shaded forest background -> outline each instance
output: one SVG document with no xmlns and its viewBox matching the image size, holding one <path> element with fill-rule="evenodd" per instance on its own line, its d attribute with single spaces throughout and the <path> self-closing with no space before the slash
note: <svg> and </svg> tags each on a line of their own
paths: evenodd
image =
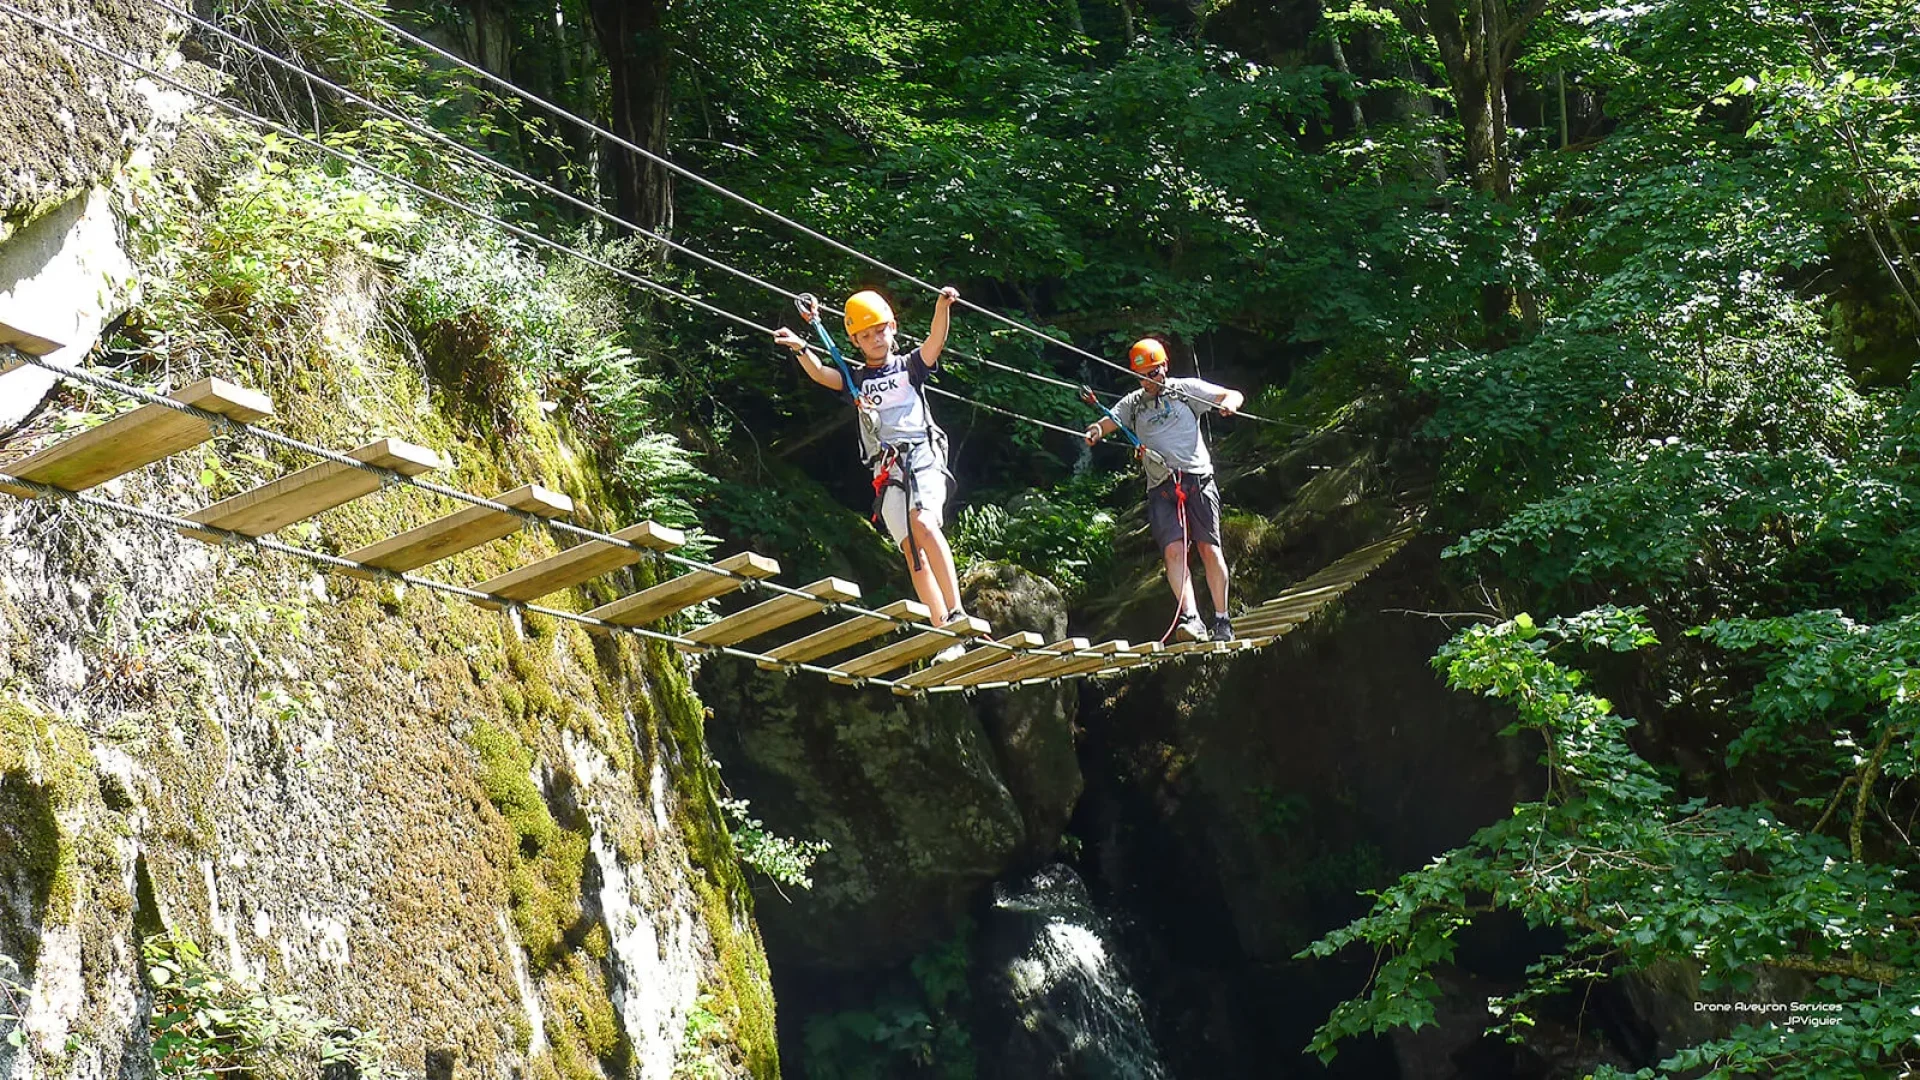
<svg viewBox="0 0 1920 1080">
<path fill-rule="evenodd" d="M 1222 458 L 1252 462 L 1341 424 L 1403 442 L 1395 479 L 1451 543 L 1443 567 L 1467 628 L 1436 659 L 1452 686 L 1507 699 L 1544 752 L 1546 795 L 1385 892 L 1372 912 L 1314 947 L 1375 950 L 1374 978 L 1329 1020 L 1312 1048 L 1431 1019 L 1435 969 L 1477 917 L 1504 908 L 1554 932 L 1527 990 L 1500 1004 L 1496 1024 L 1520 1032 L 1539 1003 L 1620 970 L 1686 965 L 1709 990 L 1791 970 L 1849 1009 L 1830 1028 L 1734 1028 L 1665 1064 L 1791 1077 L 1901 1068 L 1920 1055 L 1920 912 L 1913 890 L 1920 644 L 1916 356 L 1920 354 L 1920 14 L 1897 0 L 1785 3 L 1384 0 L 1377 4 L 988 0 L 966 5 L 819 0 L 393 4 L 392 15 L 489 69 L 767 206 L 1105 356 L 1150 332 L 1172 343 L 1176 368 L 1248 389 L 1251 409 L 1282 424 L 1216 424 Z M 482 406 L 500 380 L 523 380 L 599 433 L 640 511 L 777 555 L 792 573 L 886 578 L 896 558 L 860 519 L 865 488 L 845 410 L 755 334 L 412 204 L 444 238 L 407 265 L 406 298 L 446 329 L 428 359 L 440 384 Z M 932 297 L 438 66 L 319 0 L 219 5 L 221 17 L 263 44 L 640 224 L 796 291 L 886 290 L 910 333 L 925 326 Z M 1016 561 L 1055 578 L 1083 608 L 1111 581 L 1115 512 L 1136 498 L 1119 453 L 942 402 L 961 485 L 954 531 L 964 558 Z M 196 38 L 253 102 L 414 177 L 752 319 L 794 322 L 788 301 L 461 164 L 422 138 L 210 39 Z M 266 140 L 233 173 L 272 191 L 288 162 L 343 243 L 405 247 L 389 216 L 408 196 Z M 229 319 L 271 319 L 300 300 L 257 244 L 246 259 L 209 265 L 126 336 L 224 339 L 205 301 L 233 289 Z M 1116 390 L 1114 374 L 963 311 L 955 345 L 1003 363 Z M 966 395 L 1077 428 L 1088 418 L 1070 391 L 959 361 L 944 378 Z"/>
</svg>

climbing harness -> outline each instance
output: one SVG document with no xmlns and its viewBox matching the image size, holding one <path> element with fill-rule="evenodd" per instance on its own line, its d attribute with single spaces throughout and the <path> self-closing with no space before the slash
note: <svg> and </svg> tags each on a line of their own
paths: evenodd
<svg viewBox="0 0 1920 1080">
<path fill-rule="evenodd" d="M 915 481 L 910 462 L 895 473 L 893 468 L 900 463 L 900 447 L 882 442 L 878 469 L 872 481 L 874 500 L 870 523 L 877 528 L 882 526 L 886 493 L 888 488 L 897 487 L 902 490 L 905 502 L 905 512 L 910 518 L 915 502 Z M 923 568 L 922 555 L 919 545 L 913 542 L 911 526 L 909 522 L 907 544 L 912 560 L 912 570 L 917 573 Z"/>
</svg>

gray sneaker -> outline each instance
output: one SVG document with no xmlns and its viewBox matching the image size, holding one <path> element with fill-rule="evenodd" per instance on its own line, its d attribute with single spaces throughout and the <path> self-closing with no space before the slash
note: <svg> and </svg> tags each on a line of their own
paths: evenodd
<svg viewBox="0 0 1920 1080">
<path fill-rule="evenodd" d="M 1183 616 L 1174 629 L 1174 638 L 1180 642 L 1196 642 L 1208 640 L 1209 631 L 1196 612 Z"/>
<path fill-rule="evenodd" d="M 1211 640 L 1215 642 L 1230 642 L 1236 639 L 1230 618 L 1223 614 L 1217 614 L 1211 622 Z"/>
</svg>

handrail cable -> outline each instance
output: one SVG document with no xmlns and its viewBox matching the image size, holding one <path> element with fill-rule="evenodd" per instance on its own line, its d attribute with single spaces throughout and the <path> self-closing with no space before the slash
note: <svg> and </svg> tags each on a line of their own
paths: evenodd
<svg viewBox="0 0 1920 1080">
<path fill-rule="evenodd" d="M 109 389 L 140 401 L 196 416 L 223 429 L 241 432 L 267 443 L 302 452 L 330 462 L 378 475 L 388 484 L 401 484 L 538 523 L 557 532 L 653 555 L 671 563 L 742 581 L 745 591 L 759 589 L 814 600 L 813 594 L 668 552 L 658 552 L 607 533 L 533 515 L 473 494 L 366 463 L 338 452 L 167 398 L 94 373 L 29 354 L 21 354 L 23 361 L 78 381 Z M 175 89 L 379 176 L 444 205 L 494 225 L 539 246 L 571 256 L 638 284 L 771 336 L 771 328 L 527 230 L 445 194 L 435 191 L 238 105 L 201 90 L 0 0 L 0 12 L 11 14 L 43 30 Z M 965 638 L 955 631 L 843 602 L 829 607 L 913 629 L 966 641 L 972 646 L 1023 654 L 1040 652 L 984 638 Z M 941 390 L 947 397 L 1078 437 L 1084 434 Z M 1046 654 L 1062 657 L 1100 655 L 1083 651 Z"/>
<path fill-rule="evenodd" d="M 600 207 L 554 185 L 496 159 L 425 124 L 373 100 L 165 0 L 149 0 L 158 7 L 282 69 L 329 90 L 520 185 L 540 191 L 609 224 L 634 233 L 791 301 L 800 299 L 799 294 Z M 1078 384 L 954 349 L 949 350 L 958 358 L 1058 387 L 1078 391 Z M 1098 390 L 1101 396 L 1116 397 L 1122 396 Z"/>
<path fill-rule="evenodd" d="M 413 33 L 350 0 L 322 0 L 329 5 L 349 11 L 471 73 L 522 100 L 543 109 L 699 185 L 766 216 L 810 238 L 937 295 L 942 288 L 922 278 L 865 253 L 709 179 L 692 170 L 616 134 L 602 126 L 542 98 Z M 963 297 L 956 302 L 991 319 L 1135 378 L 1132 369 Z M 1250 420 L 1308 431 L 1308 427 L 1240 411 L 1234 415 Z M 1167 388 L 1177 396 L 1213 404 L 1176 387 Z"/>
<path fill-rule="evenodd" d="M 28 489 L 41 496 L 116 512 L 154 524 L 216 537 L 228 545 L 247 546 L 304 559 L 325 568 L 375 576 L 473 600 L 500 604 L 504 607 L 573 622 L 606 631 L 631 633 L 645 639 L 669 643 L 697 653 L 725 655 L 778 665 L 783 669 L 846 678 L 848 673 L 810 663 L 786 661 L 750 650 L 699 642 L 681 635 L 611 622 L 594 617 L 505 598 L 474 589 L 405 572 L 388 570 L 259 536 L 211 526 L 163 512 L 0 473 L 0 484 Z M 855 679 L 856 684 L 895 688 L 898 682 L 876 677 Z M 960 687 L 925 688 L 926 693 L 965 689 Z"/>
</svg>

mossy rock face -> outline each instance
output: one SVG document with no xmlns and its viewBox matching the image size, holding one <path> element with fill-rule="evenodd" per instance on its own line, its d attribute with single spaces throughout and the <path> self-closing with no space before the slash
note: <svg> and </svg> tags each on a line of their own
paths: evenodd
<svg viewBox="0 0 1920 1080">
<path fill-rule="evenodd" d="M 89 1046 L 96 1032 L 111 1029 L 132 998 L 123 989 L 132 978 L 131 957 L 118 945 L 132 927 L 134 903 L 125 882 L 133 873 L 128 821 L 108 796 L 109 764 L 95 761 L 86 732 L 8 691 L 0 689 L 0 952 L 18 961 L 36 1003 L 23 1047 L 0 1046 L 0 1075 L 51 1075 L 83 1071 L 98 1058 L 74 1048 Z M 6 664 L 0 661 L 0 686 L 6 685 Z"/>
<path fill-rule="evenodd" d="M 677 655 L 627 639 L 597 639 L 575 624 L 533 615 L 520 622 L 429 591 L 329 577 L 279 557 L 200 544 L 104 513 L 0 498 L 0 702 L 32 702 L 0 714 L 0 799 L 9 823 L 0 851 L 22 863 L 0 902 L 0 941 L 63 996 L 61 1037 L 80 1035 L 84 1051 L 42 1053 L 34 1076 L 141 1075 L 146 1054 L 136 938 L 162 925 L 199 941 L 213 965 L 355 1028 L 379 1028 L 389 1062 L 409 1073 L 457 1076 L 669 1077 L 690 1053 L 721 1078 L 778 1076 L 770 980 L 748 893 L 714 802 L 698 705 Z M 617 523 L 592 458 L 529 397 L 513 402 L 515 438 L 461 429 L 431 407 L 434 396 L 392 341 L 377 273 L 346 265 L 316 318 L 323 327 L 257 370 L 217 373 L 273 395 L 282 431 L 341 448 L 379 432 L 437 448 L 458 463 L 446 482 L 486 494 L 537 481 L 573 495 L 596 525 Z M 178 511 L 305 462 L 225 441 L 165 461 L 118 485 L 116 499 Z M 282 540 L 345 552 L 441 515 L 446 507 L 418 492 L 396 488 L 283 531 Z M 523 532 L 443 562 L 435 576 L 477 582 L 555 550 L 545 533 Z M 641 587 L 650 573 L 639 567 L 596 589 Z M 61 749 L 24 764 L 15 748 L 45 743 Z M 560 595 L 548 603 L 582 610 L 592 599 Z M 144 878 L 139 907 L 122 882 Z"/>
<path fill-rule="evenodd" d="M 0 162 L 0 242 L 38 214 L 109 178 L 129 152 L 128 138 L 148 124 L 151 113 L 125 68 L 19 19 L 0 20 Z M 140 0 L 23 0 L 24 10 L 117 52 L 150 64 L 171 47 L 167 33 L 169 18 L 163 10 Z"/>
</svg>

